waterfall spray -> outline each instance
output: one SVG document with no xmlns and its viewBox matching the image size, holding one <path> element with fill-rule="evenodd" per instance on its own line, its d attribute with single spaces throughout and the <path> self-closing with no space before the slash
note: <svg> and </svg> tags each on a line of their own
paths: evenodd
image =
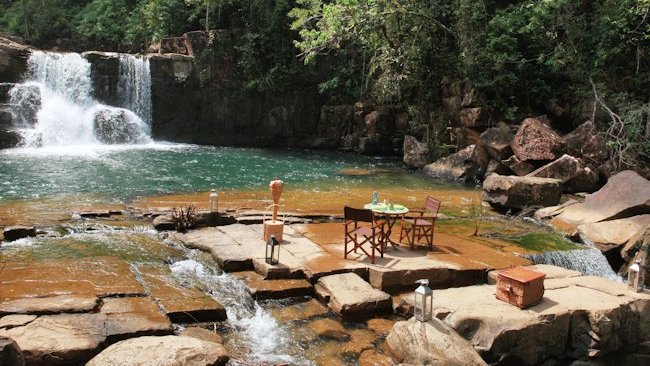
<svg viewBox="0 0 650 366">
<path fill-rule="evenodd" d="M 40 147 L 109 144 L 138 144 L 150 142 L 150 125 L 142 119 L 149 121 L 151 117 L 150 82 L 148 61 L 127 61 L 135 66 L 126 68 L 125 74 L 130 74 L 128 81 L 123 81 L 120 76 L 120 84 L 125 84 L 124 103 L 128 108 L 120 108 L 103 105 L 92 98 L 91 64 L 78 53 L 55 53 L 39 51 L 33 51 L 28 62 L 27 81 L 14 87 L 10 93 L 19 118 L 17 127 L 21 129 L 25 147 Z M 130 56 L 123 59 L 129 60 L 137 58 Z"/>
</svg>

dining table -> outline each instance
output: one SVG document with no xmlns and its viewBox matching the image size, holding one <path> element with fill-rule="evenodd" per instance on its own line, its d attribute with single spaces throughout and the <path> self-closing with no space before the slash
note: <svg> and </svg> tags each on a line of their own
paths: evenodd
<svg viewBox="0 0 650 366">
<path fill-rule="evenodd" d="M 394 226 L 398 219 L 402 217 L 405 214 L 409 212 L 408 208 L 399 204 L 382 202 L 376 204 L 370 203 L 364 204 L 364 209 L 369 209 L 374 213 L 385 218 L 386 222 L 384 233 L 384 244 L 389 243 L 395 248 L 399 247 L 399 243 L 394 242 L 390 237 Z"/>
</svg>

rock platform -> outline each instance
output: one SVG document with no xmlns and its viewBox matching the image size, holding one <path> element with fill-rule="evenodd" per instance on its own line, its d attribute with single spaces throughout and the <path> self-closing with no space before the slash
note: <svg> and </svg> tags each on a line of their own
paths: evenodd
<svg viewBox="0 0 650 366">
<path fill-rule="evenodd" d="M 350 254 L 347 260 L 343 259 L 342 224 L 334 223 L 287 225 L 284 230 L 284 239 L 280 246 L 280 264 L 271 266 L 264 261 L 265 247 L 262 239 L 262 226 L 238 224 L 195 230 L 185 234 L 173 234 L 188 247 L 208 251 L 226 272 L 254 271 L 265 279 L 295 279 L 304 278 L 314 284 L 322 277 L 345 273 L 354 273 L 366 280 L 375 288 L 391 293 L 414 289 L 415 280 L 427 277 L 434 288 L 443 288 L 485 283 L 487 271 L 515 265 L 529 265 L 530 261 L 508 253 L 500 252 L 470 239 L 465 239 L 443 234 L 437 234 L 436 243 L 445 243 L 439 247 L 434 246 L 434 252 L 412 251 L 406 247 L 389 248 L 383 258 L 376 258 L 375 265 L 363 254 Z"/>
<path fill-rule="evenodd" d="M 472 344 L 488 363 L 504 360 L 523 365 L 536 365 L 550 359 L 593 359 L 622 350 L 650 339 L 650 294 L 639 294 L 628 291 L 624 284 L 598 277 L 585 276 L 546 279 L 544 296 L 541 304 L 522 310 L 495 298 L 495 285 L 483 285 L 433 291 L 433 306 L 435 316 L 442 320 Z"/>
<path fill-rule="evenodd" d="M 340 316 L 345 320 L 361 320 L 377 314 L 393 313 L 391 295 L 374 288 L 360 277 L 353 273 L 347 273 L 323 277 L 319 279 L 316 288 L 316 292 L 319 298 L 326 302 L 330 308 L 335 314 Z"/>
</svg>

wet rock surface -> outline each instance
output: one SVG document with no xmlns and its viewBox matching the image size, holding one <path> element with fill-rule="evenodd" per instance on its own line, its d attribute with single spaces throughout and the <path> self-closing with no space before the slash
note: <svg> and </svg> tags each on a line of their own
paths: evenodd
<svg viewBox="0 0 650 366">
<path fill-rule="evenodd" d="M 152 364 L 163 366 L 181 365 L 194 366 L 225 365 L 229 359 L 226 349 L 219 344 L 188 337 L 170 336 L 153 337 L 149 336 L 130 339 L 119 342 L 110 346 L 87 363 L 88 366 L 100 366 L 137 365 Z"/>
<path fill-rule="evenodd" d="M 264 299 L 280 299 L 293 297 L 310 296 L 313 292 L 313 287 L 309 282 L 303 279 L 284 279 L 266 280 L 261 276 L 253 271 L 233 273 L 233 275 L 243 279 L 247 290 L 252 297 L 259 300 Z"/>
<path fill-rule="evenodd" d="M 222 321 L 227 319 L 226 310 L 224 306 L 203 292 L 196 288 L 182 286 L 171 279 L 171 272 L 168 266 L 142 264 L 138 266 L 138 271 L 141 275 L 142 280 L 147 289 L 147 293 L 153 298 L 170 320 L 175 323 L 211 322 L 218 321 Z"/>
<path fill-rule="evenodd" d="M 316 288 L 317 295 L 326 302 L 332 311 L 346 320 L 359 320 L 368 318 L 378 314 L 392 313 L 392 303 L 390 295 L 374 288 L 357 275 L 352 273 L 327 276 L 319 279 Z"/>
</svg>

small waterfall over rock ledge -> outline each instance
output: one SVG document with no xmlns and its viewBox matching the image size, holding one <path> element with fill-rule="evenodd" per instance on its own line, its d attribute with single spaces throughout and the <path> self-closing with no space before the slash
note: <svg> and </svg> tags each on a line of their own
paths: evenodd
<svg viewBox="0 0 650 366">
<path fill-rule="evenodd" d="M 587 249 L 583 249 L 563 251 L 550 251 L 536 254 L 526 255 L 524 256 L 533 261 L 534 264 L 550 264 L 580 272 L 584 275 L 590 275 L 603 277 L 618 281 L 623 280 L 614 271 L 603 254 L 598 249 L 592 248 Z"/>
<path fill-rule="evenodd" d="M 24 83 L 16 85 L 10 92 L 11 102 L 15 109 L 19 128 L 23 137 L 23 147 L 42 147 L 105 144 L 139 144 L 151 142 L 150 134 L 151 104 L 149 65 L 148 61 L 131 55 L 120 55 L 120 77 L 122 108 L 104 105 L 94 100 L 90 63 L 78 53 L 57 53 L 38 51 L 33 51 L 28 62 L 29 69 Z"/>
</svg>

